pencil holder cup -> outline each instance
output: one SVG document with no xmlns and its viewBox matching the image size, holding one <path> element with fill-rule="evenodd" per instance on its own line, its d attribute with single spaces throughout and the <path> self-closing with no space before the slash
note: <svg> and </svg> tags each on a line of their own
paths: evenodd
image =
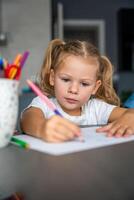
<svg viewBox="0 0 134 200">
<path fill-rule="evenodd" d="M 8 145 L 13 134 L 15 129 L 17 120 L 18 112 L 18 91 L 19 81 L 15 80 L 8 79 L 4 78 L 1 78 L 0 81 L 0 148 Z"/>
</svg>

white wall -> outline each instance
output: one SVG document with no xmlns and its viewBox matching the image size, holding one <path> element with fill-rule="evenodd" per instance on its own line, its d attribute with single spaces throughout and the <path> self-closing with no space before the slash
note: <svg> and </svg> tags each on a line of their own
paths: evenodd
<svg viewBox="0 0 134 200">
<path fill-rule="evenodd" d="M 18 52 L 22 53 L 26 50 L 30 50 L 30 55 L 23 69 L 20 81 L 20 88 L 27 86 L 26 81 L 27 78 L 33 78 L 38 72 L 43 61 L 44 53 L 49 41 L 51 40 L 51 9 L 50 0 L 3 0 L 2 2 L 3 28 L 3 32 L 7 32 L 8 38 L 8 44 L 4 47 L 0 46 L 0 54 L 11 62 L 12 62 Z"/>
</svg>

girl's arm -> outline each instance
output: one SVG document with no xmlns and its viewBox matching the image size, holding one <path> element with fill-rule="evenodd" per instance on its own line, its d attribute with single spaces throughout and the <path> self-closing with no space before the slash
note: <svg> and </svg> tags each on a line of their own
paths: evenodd
<svg viewBox="0 0 134 200">
<path fill-rule="evenodd" d="M 52 116 L 50 119 L 46 119 L 44 116 L 43 112 L 38 108 L 32 107 L 30 107 L 23 112 L 20 122 L 20 126 L 23 132 L 27 133 L 28 134 L 42 139 L 48 142 L 62 142 L 68 140 L 70 140 L 76 137 L 80 136 L 80 128 L 73 123 L 64 118 L 61 117 L 57 115 Z"/>
<path fill-rule="evenodd" d="M 41 131 L 40 129 L 42 124 L 45 120 L 45 119 L 41 110 L 37 108 L 33 107 L 29 107 L 31 108 L 26 109 L 23 113 L 20 120 L 20 126 L 22 131 L 30 135 L 34 135 L 33 136 L 41 138 L 41 134 L 40 136 Z"/>
<path fill-rule="evenodd" d="M 113 136 L 117 137 L 126 136 L 126 137 L 131 135 L 134 134 L 134 109 L 128 109 L 124 108 L 116 107 L 112 112 L 109 118 L 109 124 L 101 128 L 99 128 L 98 127 L 97 132 L 106 132 L 107 136 L 111 137 Z"/>
</svg>

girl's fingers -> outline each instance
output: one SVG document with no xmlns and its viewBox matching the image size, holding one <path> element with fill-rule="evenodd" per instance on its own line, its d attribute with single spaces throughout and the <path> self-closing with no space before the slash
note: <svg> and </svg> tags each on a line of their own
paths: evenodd
<svg viewBox="0 0 134 200">
<path fill-rule="evenodd" d="M 80 136 L 80 128 L 78 126 L 67 120 L 58 116 L 55 116 L 53 117 L 49 120 L 47 122 L 45 126 L 44 132 L 45 132 L 44 136 L 44 140 L 45 140 L 49 142 L 61 142 L 69 140 L 71 140 L 76 137 Z"/>
<path fill-rule="evenodd" d="M 45 134 L 45 140 L 48 142 L 52 142 L 56 143 L 66 141 L 71 140 L 75 138 L 74 134 L 70 133 L 69 132 L 69 131 L 64 128 L 63 128 L 61 132 L 59 129 L 57 131 L 56 129 L 51 131 L 47 131 L 49 132 Z"/>
<path fill-rule="evenodd" d="M 126 126 L 124 126 L 120 127 L 115 133 L 114 136 L 117 137 L 128 137 L 134 134 L 134 133 L 132 129 Z"/>
<path fill-rule="evenodd" d="M 134 132 L 131 128 L 127 128 L 126 133 L 125 131 L 124 137 L 128 137 L 134 134 Z"/>
<path fill-rule="evenodd" d="M 62 133 L 59 133 L 52 129 L 51 129 L 47 131 L 46 132 L 44 136 L 44 140 L 48 142 L 57 143 L 65 141 L 66 139 L 65 135 L 61 134 Z"/>
<path fill-rule="evenodd" d="M 107 136 L 110 137 L 115 136 L 118 131 L 119 129 L 120 131 L 120 125 L 112 124 L 108 131 L 106 133 Z M 120 132 L 120 134 L 121 134 L 121 133 Z"/>
<path fill-rule="evenodd" d="M 59 143 L 67 140 L 67 138 L 65 137 L 66 136 L 59 133 L 55 132 L 56 133 L 51 134 L 51 138 L 49 135 L 48 138 L 49 142 Z"/>
<path fill-rule="evenodd" d="M 61 128 L 65 127 L 64 128 L 63 130 L 67 132 L 65 133 L 71 135 L 73 134 L 73 135 L 78 137 L 79 136 L 81 135 L 80 130 L 80 128 L 78 126 L 71 122 L 67 120 L 64 120 L 64 123 L 60 122 L 60 125 L 63 127 Z"/>
<path fill-rule="evenodd" d="M 76 125 L 68 120 L 60 117 L 60 120 L 57 121 L 55 125 L 55 128 L 57 132 L 62 133 L 70 137 L 72 137 L 73 134 L 74 138 L 76 135 L 77 137 L 80 136 L 80 128 Z"/>
<path fill-rule="evenodd" d="M 114 123 L 111 123 L 103 127 L 97 129 L 96 131 L 99 132 L 105 132 L 106 134 L 106 136 L 111 137 L 126 137 L 130 136 L 134 134 L 134 131 L 130 128 L 124 125 L 120 125 L 113 122 Z"/>
<path fill-rule="evenodd" d="M 111 130 L 112 124 L 112 123 L 109 124 L 101 127 L 100 127 L 96 129 L 96 132 L 107 132 L 110 128 Z"/>
<path fill-rule="evenodd" d="M 75 132 L 69 129 L 69 128 L 62 125 L 59 125 L 59 126 L 55 128 L 55 132 L 57 136 L 58 134 L 58 138 L 59 137 L 64 141 L 65 140 L 69 140 L 74 138 L 75 137 L 77 136 L 73 133 Z"/>
<path fill-rule="evenodd" d="M 120 128 L 114 128 L 108 131 L 107 134 L 108 137 L 114 137 L 112 136 L 117 137 L 121 137 L 124 133 L 125 129 L 124 131 L 124 128 L 118 127 Z"/>
</svg>

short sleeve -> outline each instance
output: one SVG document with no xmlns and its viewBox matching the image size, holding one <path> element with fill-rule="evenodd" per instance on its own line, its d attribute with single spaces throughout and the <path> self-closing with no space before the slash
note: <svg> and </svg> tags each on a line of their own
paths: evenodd
<svg viewBox="0 0 134 200">
<path fill-rule="evenodd" d="M 32 101 L 24 110 L 25 110 L 31 107 L 35 107 L 40 109 L 40 111 L 41 109 L 43 113 L 46 118 L 48 118 L 53 115 L 53 113 L 46 105 L 40 98 L 41 97 L 35 97 Z"/>
<path fill-rule="evenodd" d="M 98 124 L 104 124 L 108 123 L 108 119 L 109 119 L 111 113 L 116 106 L 111 104 L 109 104 L 101 100 L 97 99 L 93 99 L 91 103 L 92 113 L 94 113 L 96 120 Z"/>
</svg>

